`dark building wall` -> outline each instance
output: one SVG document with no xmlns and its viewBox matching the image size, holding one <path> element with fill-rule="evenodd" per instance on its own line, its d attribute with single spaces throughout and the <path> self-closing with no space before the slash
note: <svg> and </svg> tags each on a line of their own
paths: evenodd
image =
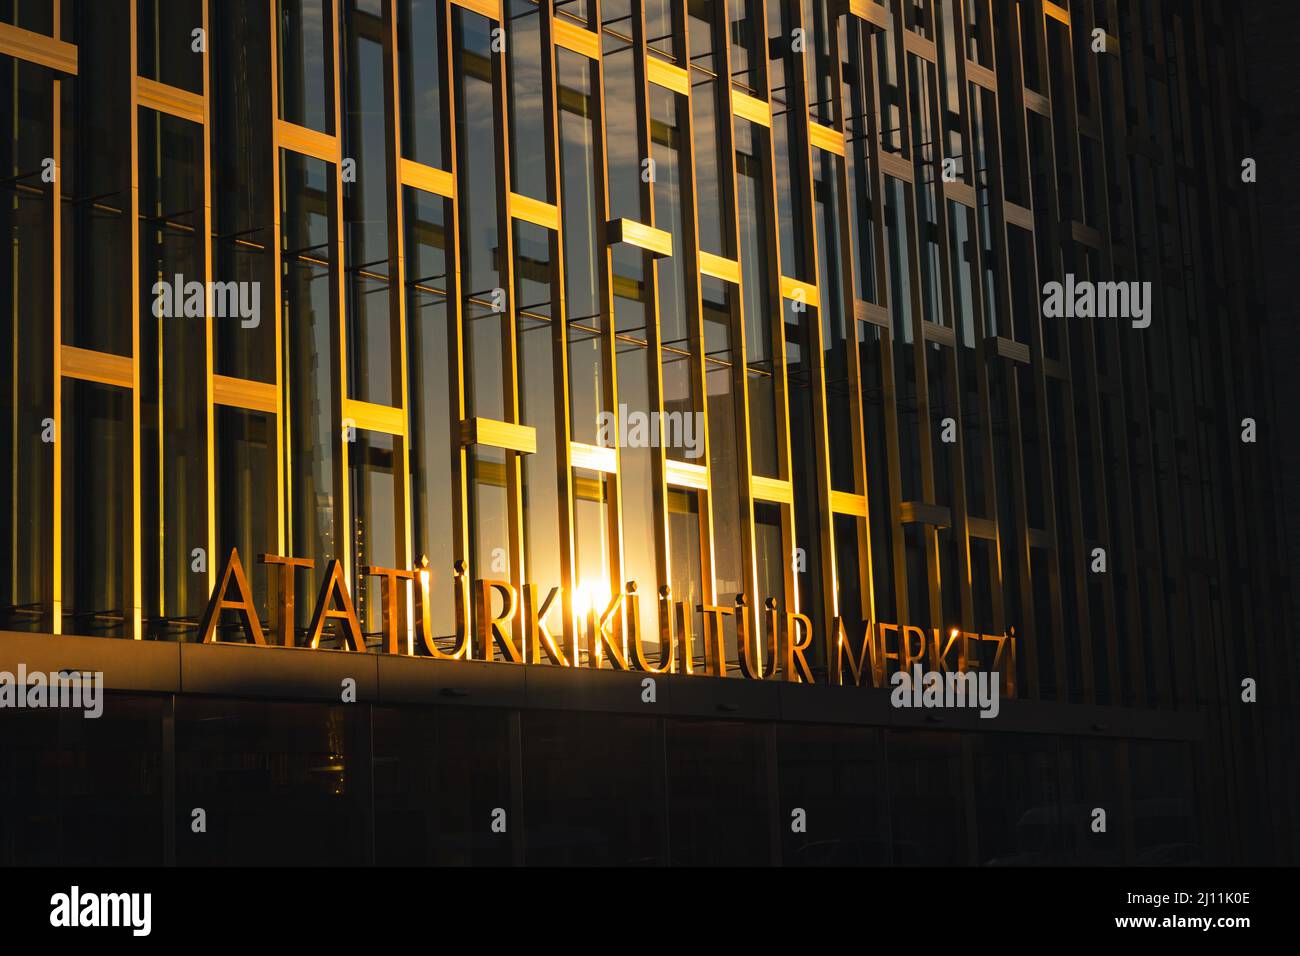
<svg viewBox="0 0 1300 956">
<path fill-rule="evenodd" d="M 764 865 L 815 866 L 1196 864 L 1216 861 L 1199 830 L 1193 780 L 1193 743 L 1177 740 L 1088 739 L 1040 733 L 988 733 L 654 717 L 555 710 L 351 705 L 224 698 L 133 695 L 110 698 L 103 718 L 35 711 L 0 719 L 0 865 L 441 865 Z M 1106 832 L 1092 830 L 1094 806 L 1108 810 Z"/>
</svg>

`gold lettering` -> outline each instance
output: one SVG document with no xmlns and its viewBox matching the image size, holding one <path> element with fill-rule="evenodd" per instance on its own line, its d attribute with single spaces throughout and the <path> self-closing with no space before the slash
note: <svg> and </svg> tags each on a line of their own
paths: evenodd
<svg viewBox="0 0 1300 956">
<path fill-rule="evenodd" d="M 517 604 L 517 594 L 513 586 L 507 581 L 483 579 L 476 582 L 475 595 L 475 657 L 489 662 L 494 659 L 493 647 L 494 643 L 511 663 L 523 663 L 523 658 L 510 633 L 510 629 L 504 626 L 514 617 Z M 499 591 L 503 600 L 502 614 L 491 617 L 492 595 L 493 590 Z"/>
<path fill-rule="evenodd" d="M 930 670 L 938 672 L 947 672 L 951 669 L 948 663 L 947 656 L 954 644 L 959 642 L 960 632 L 956 629 L 951 630 L 946 644 L 941 645 L 942 639 L 939 627 L 932 630 L 933 642 L 931 647 L 930 664 Z M 959 647 L 958 671 L 964 671 L 964 655 Z"/>
<path fill-rule="evenodd" d="M 784 643 L 783 677 L 786 681 L 813 683 L 813 677 L 811 668 L 804 654 L 811 647 L 813 638 L 811 621 L 807 616 L 797 612 L 788 612 L 786 616 L 787 625 Z M 802 641 L 796 640 L 796 632 L 802 632 L 806 639 Z"/>
<path fill-rule="evenodd" d="M 277 635 L 282 645 L 288 647 L 295 646 L 295 573 L 298 568 L 313 569 L 315 560 L 267 554 L 259 554 L 257 558 L 258 563 L 280 567 L 279 574 L 273 576 L 272 580 L 276 582 L 276 600 L 278 624 Z"/>
<path fill-rule="evenodd" d="M 399 580 L 410 581 L 415 578 L 416 571 L 368 566 L 361 568 L 362 575 L 381 577 L 382 628 L 385 640 L 386 652 L 390 654 L 402 654 L 399 639 L 399 627 L 405 615 L 399 612 L 399 604 L 397 600 Z"/>
<path fill-rule="evenodd" d="M 880 649 L 879 661 L 874 665 L 877 669 L 876 687 L 885 686 L 885 677 L 888 660 L 899 661 L 899 653 L 888 651 L 886 641 L 886 632 L 890 631 L 899 632 L 901 627 L 897 624 L 879 623 L 877 627 L 877 632 Z"/>
<path fill-rule="evenodd" d="M 597 616 L 595 606 L 591 608 L 588 621 L 588 656 L 590 667 L 599 668 L 603 665 L 607 651 L 616 669 L 629 670 L 627 658 L 621 634 L 611 634 L 607 626 L 622 606 L 624 597 L 621 592 L 613 597 L 603 613 Z"/>
<path fill-rule="evenodd" d="M 758 645 L 761 638 L 761 628 L 751 638 L 749 625 L 750 619 L 745 595 L 739 593 L 736 598 L 736 620 L 739 663 L 743 675 L 750 679 L 761 679 L 772 676 L 775 669 L 775 652 L 778 631 L 775 624 L 775 599 L 768 597 L 764 603 L 764 617 L 768 620 L 771 639 L 767 642 L 760 659 L 760 649 Z"/>
<path fill-rule="evenodd" d="M 924 660 L 926 643 L 924 631 L 919 627 L 912 625 L 904 625 L 902 629 L 903 637 L 900 648 L 901 660 L 901 669 L 910 673 L 914 662 L 920 662 Z M 914 632 L 917 636 L 919 644 L 916 654 L 912 653 L 911 637 Z"/>
<path fill-rule="evenodd" d="M 245 573 L 236 548 L 232 548 L 223 564 L 217 584 L 201 622 L 202 644 L 215 642 L 221 611 L 227 609 L 240 611 L 245 629 L 251 639 L 250 643 L 265 646 L 266 643 Z M 237 592 L 237 599 L 230 599 L 225 596 L 232 579 Z"/>
<path fill-rule="evenodd" d="M 725 633 L 722 622 L 723 616 L 732 616 L 733 610 L 724 607 L 705 605 L 703 611 L 705 658 L 705 671 L 712 676 L 721 677 L 725 676 L 726 668 Z"/>
<path fill-rule="evenodd" d="M 862 622 L 863 628 L 862 640 L 859 651 L 855 656 L 850 645 L 844 621 L 838 615 L 834 620 L 831 638 L 833 646 L 828 649 L 827 658 L 831 665 L 830 682 L 837 686 L 843 686 L 843 662 L 846 655 L 855 686 L 862 686 L 864 673 L 873 678 L 873 686 L 877 686 L 874 680 L 875 660 L 874 647 L 875 641 L 873 624 L 869 621 Z"/>
<path fill-rule="evenodd" d="M 627 583 L 626 618 L 628 625 L 628 640 L 632 650 L 632 662 L 636 669 L 649 673 L 658 674 L 670 673 L 675 663 L 671 602 L 666 599 L 670 590 L 665 586 L 660 589 L 658 605 L 659 661 L 653 665 L 649 662 L 642 644 L 640 630 L 639 603 L 640 599 L 635 580 Z"/>
<path fill-rule="evenodd" d="M 684 602 L 676 602 L 675 607 L 678 629 L 678 673 L 694 674 L 693 647 L 693 615 L 687 608 Z M 664 592 L 667 597 L 668 590 L 665 585 Z"/>
<path fill-rule="evenodd" d="M 1016 694 L 1015 674 L 1016 670 L 1016 643 L 1014 627 L 1011 627 L 1009 635 L 998 636 L 980 635 L 982 640 L 998 643 L 992 668 L 996 672 L 1001 672 L 1004 676 L 1004 686 L 1005 694 L 1008 699 L 1014 699 Z"/>
<path fill-rule="evenodd" d="M 542 663 L 543 651 L 551 663 L 561 666 L 570 666 L 570 662 L 558 646 L 554 637 L 547 627 L 546 619 L 556 598 L 562 594 L 561 588 L 553 587 L 540 607 L 537 602 L 539 590 L 537 585 L 530 583 L 523 587 L 524 605 L 524 623 L 526 639 L 526 645 L 529 649 L 529 661 L 533 663 Z"/>
<path fill-rule="evenodd" d="M 339 559 L 332 559 L 327 565 L 325 583 L 320 592 L 309 629 L 309 646 L 314 649 L 318 647 L 325 624 L 330 620 L 340 620 L 344 626 L 344 636 L 354 651 L 362 652 L 366 649 L 361 629 L 343 573 L 342 564 Z M 336 609 L 333 605 L 336 595 L 340 606 Z"/>
<path fill-rule="evenodd" d="M 450 652 L 443 651 L 437 646 L 432 627 L 432 609 L 431 578 L 427 556 L 423 556 L 416 574 L 417 583 L 416 598 L 419 605 L 417 614 L 423 646 L 430 657 L 445 660 L 457 660 L 465 656 L 468 646 L 468 634 L 465 624 L 466 615 L 465 610 L 468 600 L 466 595 L 467 581 L 463 573 L 464 562 L 456 561 L 453 566 L 453 582 L 455 589 L 456 647 Z"/>
<path fill-rule="evenodd" d="M 969 632 L 962 632 L 961 639 L 961 659 L 959 669 L 964 672 L 972 669 L 979 670 L 980 661 L 977 648 L 973 648 L 972 644 L 977 644 L 985 639 L 982 635 Z"/>
</svg>

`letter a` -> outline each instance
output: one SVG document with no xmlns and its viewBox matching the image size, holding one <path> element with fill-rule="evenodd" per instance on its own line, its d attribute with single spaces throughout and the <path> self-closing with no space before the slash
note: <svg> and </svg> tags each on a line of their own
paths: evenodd
<svg viewBox="0 0 1300 956">
<path fill-rule="evenodd" d="M 202 643 L 214 643 L 221 610 L 229 609 L 241 612 L 246 630 L 251 637 L 251 643 L 262 645 L 266 643 L 244 570 L 236 548 L 232 548 L 221 569 L 217 586 L 213 593 L 201 623 Z M 233 578 L 238 598 L 228 600 L 226 593 Z"/>
<path fill-rule="evenodd" d="M 1046 284 L 1043 290 L 1044 300 L 1042 308 L 1042 316 L 1049 318 L 1060 318 L 1062 314 L 1062 305 L 1063 289 L 1060 283 L 1054 281 Z"/>
<path fill-rule="evenodd" d="M 354 651 L 365 652 L 365 646 L 359 622 L 343 574 L 341 561 L 336 558 L 329 562 L 326 569 L 326 579 L 320 593 L 310 626 L 310 648 L 318 648 L 325 624 L 330 618 L 344 621 L 346 635 Z M 339 608 L 332 607 L 334 594 L 338 594 Z"/>
</svg>

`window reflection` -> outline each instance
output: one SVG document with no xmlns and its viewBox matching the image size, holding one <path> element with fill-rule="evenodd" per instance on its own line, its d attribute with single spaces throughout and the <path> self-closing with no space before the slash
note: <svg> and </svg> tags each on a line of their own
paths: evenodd
<svg viewBox="0 0 1300 956">
<path fill-rule="evenodd" d="M 282 119 L 326 133 L 334 133 L 332 97 L 329 93 L 333 80 L 330 36 L 333 28 L 330 19 L 331 3 L 327 0 L 279 0 L 280 115 Z"/>
<path fill-rule="evenodd" d="M 402 135 L 403 155 L 425 165 L 441 168 L 447 165 L 443 145 L 445 109 L 443 99 L 444 25 L 442 21 L 443 3 L 439 0 L 401 0 L 397 5 Z"/>
<path fill-rule="evenodd" d="M 284 316 L 289 423 L 290 501 L 289 521 L 293 554 L 312 557 L 322 570 L 330 559 L 346 555 L 347 544 L 339 545 L 336 518 L 335 463 L 349 425 L 339 417 L 338 332 L 333 320 L 337 298 L 334 261 L 337 224 L 333 221 L 337 184 L 333 165 L 282 150 L 282 217 Z M 315 602 L 315 583 L 309 575 L 298 574 L 295 605 L 298 628 L 306 628 Z"/>
<path fill-rule="evenodd" d="M 142 562 L 145 624 L 150 637 L 176 641 L 195 629 L 209 597 L 207 576 L 194 570 L 194 549 L 207 549 L 207 419 L 205 396 L 192 386 L 206 375 L 206 330 L 203 315 L 194 315 L 174 287 L 178 280 L 185 287 L 206 277 L 203 244 L 197 239 L 203 228 L 203 133 L 199 125 L 144 108 L 139 111 L 140 159 L 140 221 L 141 299 L 140 350 L 159 357 L 157 363 L 143 363 L 140 376 L 142 460 L 142 549 L 160 560 Z M 171 292 L 171 307 L 157 297 L 160 290 Z M 210 319 L 215 323 L 242 322 L 237 316 Z"/>
<path fill-rule="evenodd" d="M 237 548 L 251 587 L 260 619 L 269 624 L 273 617 L 269 599 L 269 575 L 253 569 L 256 555 L 279 553 L 278 514 L 277 433 L 275 415 L 220 406 L 215 411 L 216 487 L 218 560 L 223 560 L 232 548 Z M 231 612 L 226 618 L 234 620 L 237 616 Z"/>
<path fill-rule="evenodd" d="M 405 545 L 399 542 L 399 510 L 400 440 L 390 435 L 358 429 L 347 446 L 349 478 L 352 566 L 355 570 L 352 591 L 354 605 L 367 645 L 382 646 L 383 637 L 383 604 L 380 578 L 361 573 L 364 567 L 396 568 L 403 564 L 398 560 Z M 322 638 L 321 646 L 327 646 L 326 639 Z"/>
<path fill-rule="evenodd" d="M 498 195 L 494 81 L 498 70 L 497 57 L 491 50 L 492 21 L 459 7 L 453 10 L 453 73 L 455 82 L 460 210 L 462 310 L 466 333 L 466 397 L 469 415 L 507 421 L 504 384 L 505 337 L 508 320 L 507 290 L 501 290 L 498 204 L 506 198 Z"/>
<path fill-rule="evenodd" d="M 54 419 L 54 336 L 52 292 L 54 287 L 52 185 L 44 181 L 41 163 L 52 147 L 52 83 L 47 72 L 8 57 L 0 57 L 0 100 L 18 107 L 12 118 L 12 139 L 3 160 L 5 182 L 0 185 L 0 235 L 4 238 L 6 254 L 0 258 L 0 298 L 7 306 L 0 332 L 0 367 L 25 370 L 23 375 L 9 375 L 10 382 L 0 395 L 0 452 L 8 464 L 0 478 L 0 532 L 6 545 L 0 549 L 0 629 L 51 631 L 53 620 L 53 566 L 52 485 L 57 462 L 50 454 L 46 424 Z M 39 18 L 27 3 L 17 10 L 19 24 L 36 30 Z"/>
<path fill-rule="evenodd" d="M 133 443 L 130 393 L 124 389 L 64 378 L 62 389 L 62 462 L 63 476 L 62 597 L 63 633 L 120 637 L 134 637 L 133 554 L 131 505 L 132 493 L 131 448 Z M 114 502 L 114 507 L 103 507 L 102 502 Z"/>
</svg>

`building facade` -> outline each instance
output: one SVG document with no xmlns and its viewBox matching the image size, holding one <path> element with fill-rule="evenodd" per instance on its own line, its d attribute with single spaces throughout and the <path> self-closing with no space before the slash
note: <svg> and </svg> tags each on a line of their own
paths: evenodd
<svg viewBox="0 0 1300 956">
<path fill-rule="evenodd" d="M 103 670 L 110 692 L 103 719 L 0 711 L 0 752 L 9 766 L 1 857 L 9 862 L 1296 862 L 1295 649 L 1283 634 L 1291 604 L 1273 457 L 1280 433 L 1267 365 L 1243 47 L 1235 3 L 1194 0 L 12 0 L 0 3 L 4 260 L 4 475 L 0 664 Z M 932 723 L 889 707 L 883 659 L 911 653 L 873 630 L 864 674 L 840 659 L 863 621 L 1010 638 L 1002 717 Z M 1073 293 L 1115 285 L 1132 293 L 1117 315 Z M 193 807 L 221 819 L 222 843 L 191 831 Z M 1092 808 L 1110 808 L 1112 829 L 1090 843 Z M 637 665 L 660 676 L 663 699 L 646 700 Z M 246 589 L 252 615 L 212 603 Z M 550 620 L 555 637 L 538 643 L 530 614 Z M 1052 282 L 1064 289 L 1065 313 L 1044 306 Z"/>
</svg>

